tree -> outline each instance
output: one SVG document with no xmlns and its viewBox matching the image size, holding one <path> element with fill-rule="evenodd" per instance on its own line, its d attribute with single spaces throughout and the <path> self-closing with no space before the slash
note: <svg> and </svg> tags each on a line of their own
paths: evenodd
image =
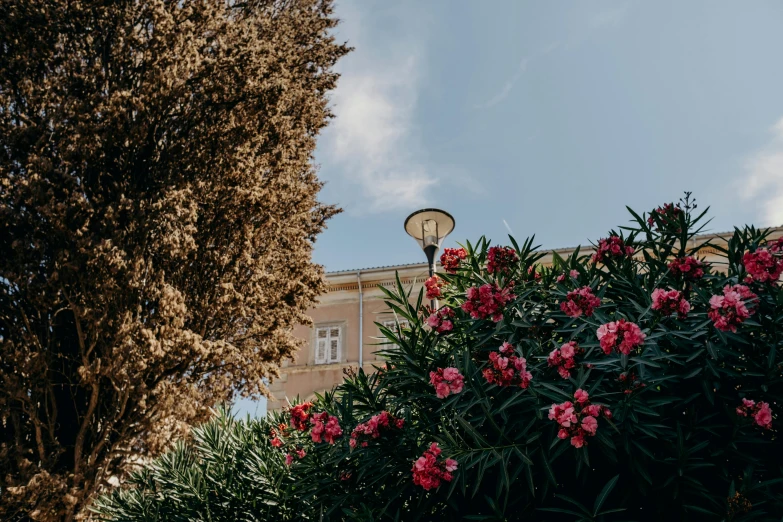
<svg viewBox="0 0 783 522">
<path fill-rule="evenodd" d="M 0 3 L 0 281 L 0 464 L 2 471 L 0 519 L 69 520 L 78 515 L 96 491 L 138 459 L 155 456 L 192 425 L 208 418 L 211 405 L 231 400 L 235 392 L 255 396 L 265 392 L 264 377 L 274 378 L 281 359 L 291 356 L 301 343 L 292 336 L 292 326 L 310 321 L 305 312 L 324 287 L 321 268 L 311 262 L 312 243 L 337 208 L 317 202 L 320 186 L 312 160 L 317 135 L 331 117 L 327 96 L 338 80 L 332 66 L 350 49 L 334 41 L 331 31 L 336 24 L 330 0 L 159 0 L 50 2 L 50 0 L 8 1 Z"/>
<path fill-rule="evenodd" d="M 399 332 L 380 327 L 390 343 L 384 351 L 385 363 L 374 374 L 350 373 L 340 386 L 311 403 L 300 403 L 262 420 L 240 422 L 221 417 L 201 428 L 194 444 L 186 444 L 144 469 L 126 486 L 98 499 L 95 506 L 103 521 L 156 521 L 212 520 L 382 520 L 595 521 L 644 520 L 725 521 L 778 520 L 783 512 L 783 462 L 778 423 L 783 394 L 783 238 L 773 241 L 766 231 L 745 227 L 712 242 L 691 241 L 703 226 L 703 214 L 695 216 L 692 200 L 681 206 L 665 205 L 646 215 L 633 213 L 633 223 L 599 241 L 594 255 L 554 256 L 553 266 L 544 268 L 531 240 L 508 247 L 493 247 L 484 239 L 443 255 L 445 269 L 412 304 L 401 284 L 387 293 L 389 307 L 410 325 Z M 703 259 L 705 249 L 719 250 L 719 261 L 710 264 Z M 421 306 L 436 294 L 442 306 L 436 312 Z"/>
</svg>

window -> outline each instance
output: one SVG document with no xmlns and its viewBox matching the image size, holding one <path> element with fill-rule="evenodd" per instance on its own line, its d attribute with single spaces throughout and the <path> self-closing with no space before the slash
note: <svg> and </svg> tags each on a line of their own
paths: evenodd
<svg viewBox="0 0 783 522">
<path fill-rule="evenodd" d="M 338 326 L 328 326 L 324 327 L 316 327 L 315 364 L 322 364 L 335 363 L 340 361 L 341 349 L 341 328 Z"/>
<path fill-rule="evenodd" d="M 397 321 L 393 319 L 389 320 L 386 320 L 381 323 L 386 328 L 392 331 L 392 332 L 399 333 L 397 329 Z M 400 320 L 399 323 L 400 328 L 409 328 L 409 322 L 406 320 Z"/>
</svg>

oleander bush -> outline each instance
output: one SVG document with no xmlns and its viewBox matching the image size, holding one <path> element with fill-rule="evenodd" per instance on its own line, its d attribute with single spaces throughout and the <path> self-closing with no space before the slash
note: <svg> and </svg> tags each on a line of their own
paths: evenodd
<svg viewBox="0 0 783 522">
<path fill-rule="evenodd" d="M 385 364 L 372 374 L 348 371 L 344 383 L 311 403 L 297 403 L 262 420 L 237 421 L 224 414 L 195 431 L 194 442 L 181 445 L 95 505 L 106 520 L 528 520 L 533 521 L 706 520 L 780 520 L 783 513 L 783 453 L 776 416 L 783 398 L 783 294 L 779 280 L 783 265 L 783 239 L 768 241 L 769 231 L 746 227 L 707 242 L 692 241 L 704 229 L 705 219 L 688 201 L 633 215 L 632 222 L 597 242 L 594 255 L 555 256 L 551 267 L 542 267 L 532 239 L 507 247 L 494 247 L 484 238 L 461 249 L 447 249 L 441 260 L 444 270 L 414 297 L 399 283 L 387 293 L 389 307 L 410 325 L 398 332 L 383 327 Z M 717 251 L 720 262 L 703 260 L 706 248 Z M 440 308 L 431 311 L 423 303 L 438 297 Z"/>
</svg>

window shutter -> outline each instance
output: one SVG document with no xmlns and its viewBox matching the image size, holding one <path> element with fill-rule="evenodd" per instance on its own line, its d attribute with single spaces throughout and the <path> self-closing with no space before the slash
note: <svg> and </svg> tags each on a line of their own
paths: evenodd
<svg viewBox="0 0 783 522">
<path fill-rule="evenodd" d="M 339 357 L 339 337 L 337 338 L 330 338 L 330 345 L 329 362 L 337 362 Z"/>
<path fill-rule="evenodd" d="M 315 364 L 322 364 L 326 363 L 327 355 L 328 329 L 324 328 L 318 328 L 317 331 L 316 347 L 315 358 Z"/>
</svg>

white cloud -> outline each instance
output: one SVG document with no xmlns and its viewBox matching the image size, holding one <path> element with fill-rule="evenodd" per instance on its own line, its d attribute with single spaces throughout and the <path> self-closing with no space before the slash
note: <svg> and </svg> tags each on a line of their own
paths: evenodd
<svg viewBox="0 0 783 522">
<path fill-rule="evenodd" d="M 529 60 L 528 58 L 523 58 L 520 62 L 518 68 L 511 78 L 507 80 L 500 91 L 488 101 L 482 104 L 476 105 L 476 108 L 488 108 L 498 104 L 506 98 L 510 93 L 514 85 L 526 71 Z"/>
<path fill-rule="evenodd" d="M 627 14 L 629 5 L 630 4 L 626 3 L 615 8 L 599 12 L 591 16 L 588 20 L 589 25 L 592 29 L 596 29 L 609 26 L 616 26 L 623 22 Z"/>
<path fill-rule="evenodd" d="M 783 117 L 771 128 L 772 138 L 768 144 L 757 151 L 746 160 L 745 165 L 747 176 L 741 189 L 743 195 L 746 200 L 755 199 L 759 202 L 757 208 L 765 224 L 776 225 L 783 225 Z"/>
<path fill-rule="evenodd" d="M 336 117 L 324 133 L 321 143 L 323 170 L 351 193 L 345 195 L 352 210 L 360 213 L 389 211 L 419 207 L 427 204 L 430 189 L 438 180 L 425 166 L 421 144 L 417 137 L 415 118 L 422 68 L 421 44 L 416 43 L 415 34 L 402 39 L 396 33 L 393 41 L 375 37 L 367 39 L 362 33 L 365 26 L 357 7 L 340 3 L 336 13 L 344 20 L 337 38 L 346 38 L 356 49 L 337 67 L 342 74 L 337 88 L 332 97 L 332 106 Z"/>
</svg>

